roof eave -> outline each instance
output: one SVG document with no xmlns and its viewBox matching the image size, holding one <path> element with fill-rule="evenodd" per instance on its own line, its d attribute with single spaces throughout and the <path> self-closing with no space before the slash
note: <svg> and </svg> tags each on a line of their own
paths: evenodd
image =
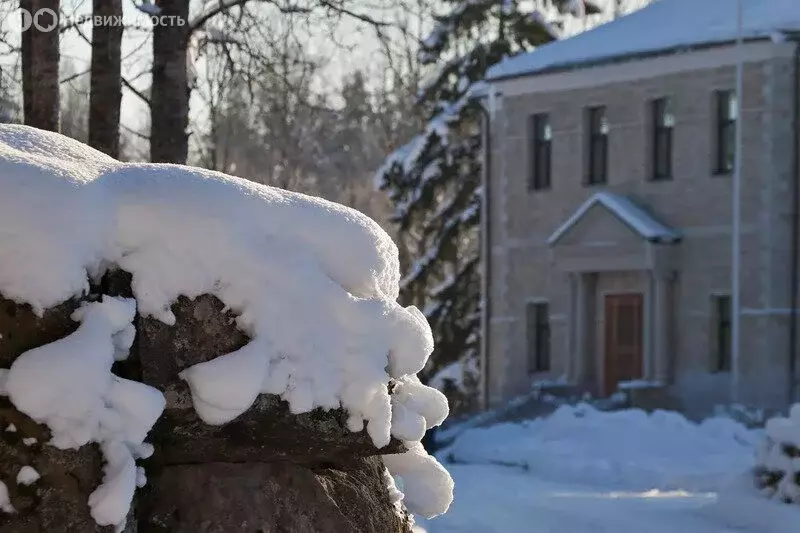
<svg viewBox="0 0 800 533">
<path fill-rule="evenodd" d="M 487 77 L 486 81 L 490 83 L 504 82 L 515 79 L 567 72 L 584 68 L 605 66 L 610 64 L 647 59 L 674 54 L 682 54 L 735 44 L 736 40 L 726 40 L 697 44 L 676 46 L 662 49 L 627 53 L 614 55 L 601 58 L 564 63 L 540 69 L 494 77 Z M 769 36 L 758 36 L 745 39 L 745 43 L 759 42 L 769 40 Z M 800 32 L 792 32 L 780 30 L 776 30 L 790 36 L 796 37 Z M 534 51 L 528 53 L 535 53 Z"/>
</svg>

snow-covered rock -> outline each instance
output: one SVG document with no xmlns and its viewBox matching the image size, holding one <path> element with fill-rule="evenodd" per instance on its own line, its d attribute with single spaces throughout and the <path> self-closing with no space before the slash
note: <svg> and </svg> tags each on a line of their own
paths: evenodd
<svg viewBox="0 0 800 533">
<path fill-rule="evenodd" d="M 3 388 L 20 411 L 51 428 L 53 445 L 64 448 L 98 442 L 106 460 L 104 483 L 89 499 L 97 523 L 121 525 L 138 481 L 135 459 L 147 453 L 142 441 L 164 407 L 164 399 L 156 389 L 111 375 L 111 364 L 125 359 L 137 333 L 132 323 L 134 311 L 172 326 L 176 319 L 170 306 L 180 297 L 214 296 L 236 314 L 236 325 L 250 340 L 242 347 L 182 370 L 198 414 L 207 424 L 225 424 L 244 414 L 264 392 L 281 396 L 295 413 L 342 408 L 349 413 L 348 427 L 355 432 L 365 428 L 378 449 L 387 445 L 393 435 L 418 438 L 422 429 L 439 424 L 447 416 L 447 403 L 441 394 L 420 384 L 415 375 L 425 364 L 434 346 L 430 328 L 418 309 L 398 306 L 399 265 L 396 246 L 375 222 L 357 211 L 323 200 L 276 189 L 215 172 L 175 165 L 123 164 L 62 135 L 22 126 L 0 125 L 0 227 L 15 229 L 0 239 L 0 296 L 30 305 L 38 315 L 75 297 L 86 297 L 90 285 L 114 267 L 130 273 L 133 299 L 109 298 L 85 304 L 72 317 L 82 323 L 72 335 L 22 354 L 3 377 Z M 443 513 L 451 496 L 438 494 L 435 509 Z M 389 394 L 390 382 L 405 391 L 393 400 Z M 426 468 L 439 471 L 432 458 Z"/>
</svg>

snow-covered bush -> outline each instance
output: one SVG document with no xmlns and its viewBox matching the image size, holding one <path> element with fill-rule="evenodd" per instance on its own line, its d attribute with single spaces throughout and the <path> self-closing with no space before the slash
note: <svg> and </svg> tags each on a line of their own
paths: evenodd
<svg viewBox="0 0 800 533">
<path fill-rule="evenodd" d="M 769 420 L 766 425 L 766 435 L 757 452 L 757 464 L 755 468 L 756 483 L 758 488 L 766 495 L 773 499 L 786 503 L 800 504 L 800 404 L 795 404 L 790 410 L 789 417 L 776 417 Z"/>
</svg>

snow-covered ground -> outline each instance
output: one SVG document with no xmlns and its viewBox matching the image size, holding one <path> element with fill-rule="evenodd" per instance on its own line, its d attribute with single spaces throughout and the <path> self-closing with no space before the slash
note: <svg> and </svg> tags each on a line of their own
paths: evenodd
<svg viewBox="0 0 800 533">
<path fill-rule="evenodd" d="M 714 418 L 697 425 L 674 413 L 656 412 L 651 415 L 635 410 L 604 413 L 584 405 L 576 407 L 563 406 L 549 417 L 517 424 L 505 424 L 467 430 L 449 447 L 438 454 L 455 479 L 455 499 L 447 514 L 429 521 L 418 520 L 418 530 L 430 533 L 661 533 L 774 533 L 800 530 L 800 508 L 771 502 L 755 494 L 748 474 L 753 464 L 757 444 L 762 438 L 762 431 L 750 430 L 727 418 Z"/>
</svg>

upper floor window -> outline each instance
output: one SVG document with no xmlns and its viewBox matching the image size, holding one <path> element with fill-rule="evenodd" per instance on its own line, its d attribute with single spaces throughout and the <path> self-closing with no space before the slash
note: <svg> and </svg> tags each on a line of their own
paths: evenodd
<svg viewBox="0 0 800 533">
<path fill-rule="evenodd" d="M 721 174 L 726 174 L 734 171 L 736 149 L 735 142 L 737 122 L 739 118 L 739 103 L 735 92 L 730 90 L 723 90 L 715 92 L 716 106 L 716 173 Z"/>
<path fill-rule="evenodd" d="M 608 159 L 608 138 L 609 128 L 606 116 L 606 108 L 603 106 L 593 107 L 588 109 L 588 165 L 587 169 L 586 182 L 591 185 L 596 184 L 603 184 L 607 182 Z"/>
<path fill-rule="evenodd" d="M 672 178 L 672 160 L 673 130 L 675 121 L 672 112 L 670 100 L 667 98 L 660 98 L 653 101 L 651 105 L 653 130 L 652 133 L 652 178 L 655 180 L 663 180 Z"/>
<path fill-rule="evenodd" d="M 714 295 L 712 299 L 712 370 L 719 372 L 725 372 L 731 370 L 731 297 L 727 295 Z"/>
<path fill-rule="evenodd" d="M 529 120 L 529 138 L 531 142 L 529 185 L 529 190 L 539 190 L 551 188 L 551 162 L 552 132 L 549 115 L 545 113 L 539 113 L 531 116 Z"/>
<path fill-rule="evenodd" d="M 549 306 L 547 302 L 531 302 L 526 305 L 527 343 L 527 353 L 528 369 L 529 373 L 545 372 L 550 370 L 550 327 Z"/>
</svg>

